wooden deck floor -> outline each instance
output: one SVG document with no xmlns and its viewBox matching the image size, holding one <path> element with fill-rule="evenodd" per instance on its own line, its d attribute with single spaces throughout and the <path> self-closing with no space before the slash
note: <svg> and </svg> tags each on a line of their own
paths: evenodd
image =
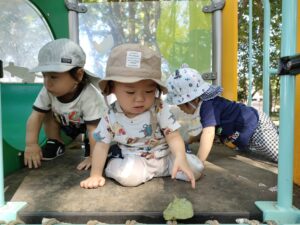
<svg viewBox="0 0 300 225">
<path fill-rule="evenodd" d="M 80 159 L 81 150 L 67 149 L 65 155 L 50 162 L 43 162 L 42 168 L 30 170 L 25 168 L 5 178 L 5 184 L 6 189 L 5 195 L 7 201 L 24 201 L 28 203 L 26 207 L 19 212 L 20 219 L 27 223 L 41 223 L 42 217 L 55 218 L 62 222 L 79 223 L 84 223 L 92 219 L 108 223 L 124 223 L 128 219 L 137 221 L 141 223 L 164 223 L 162 213 L 174 196 L 187 198 L 193 204 L 195 216 L 184 223 L 202 223 L 209 219 L 216 219 L 224 223 L 235 223 L 236 218 L 244 218 L 261 219 L 261 214 L 255 205 L 255 200 L 276 201 L 277 165 L 265 161 L 241 154 L 220 145 L 215 144 L 207 163 L 204 175 L 196 184 L 196 190 L 192 189 L 188 183 L 167 178 L 157 178 L 137 187 L 123 187 L 108 178 L 105 187 L 92 190 L 81 189 L 78 183 L 89 175 L 89 171 L 77 171 L 76 166 Z M 294 203 L 296 207 L 300 207 L 300 187 L 295 187 L 294 194 Z M 198 147 L 193 144 L 193 148 Z"/>
</svg>

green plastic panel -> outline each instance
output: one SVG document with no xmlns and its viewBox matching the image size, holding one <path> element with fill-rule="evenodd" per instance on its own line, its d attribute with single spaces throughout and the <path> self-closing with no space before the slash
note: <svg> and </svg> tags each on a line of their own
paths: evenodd
<svg viewBox="0 0 300 225">
<path fill-rule="evenodd" d="M 2 109 L 2 121 L 3 143 L 4 171 L 4 176 L 5 176 L 23 167 L 23 154 L 25 146 L 26 123 L 29 116 L 32 110 L 32 106 L 34 101 L 42 86 L 42 84 L 31 84 L 9 83 L 1 83 Z M 40 135 L 39 142 L 41 143 L 45 140 L 45 136 L 43 130 Z"/>
<path fill-rule="evenodd" d="M 211 71 L 211 51 L 212 47 L 211 40 L 211 15 L 201 11 L 204 6 L 210 5 L 210 0 L 204 0 L 200 1 L 194 0 L 188 1 L 161 1 L 161 12 L 156 35 L 158 45 L 163 56 L 168 62 L 172 70 L 180 67 L 184 63 L 188 64 L 189 66 L 198 70 L 201 72 L 207 72 Z"/>
<path fill-rule="evenodd" d="M 42 86 L 42 84 L 30 84 L 8 83 L 1 83 L 2 97 L 2 120 L 3 138 L 7 143 L 7 144 L 20 151 L 24 151 L 25 145 L 26 123 L 29 116 L 32 110 L 32 105 Z M 45 136 L 43 132 L 41 132 L 40 142 L 42 142 Z"/>
<path fill-rule="evenodd" d="M 24 167 L 23 158 L 23 152 L 21 152 L 11 146 L 4 140 L 3 141 L 3 149 L 4 167 L 4 177 L 11 174 L 16 171 Z"/>
<path fill-rule="evenodd" d="M 27 120 L 32 111 L 32 106 L 39 92 L 42 87 L 42 84 L 38 84 L 6 83 L 1 83 L 2 111 L 2 124 L 3 142 L 4 174 L 5 176 L 23 167 L 23 153 L 25 149 L 25 144 L 26 126 Z M 41 145 L 45 142 L 46 138 L 45 134 L 43 129 L 42 129 L 39 136 L 39 144 Z M 73 140 L 61 132 L 62 138 L 66 144 L 68 144 Z"/>
<path fill-rule="evenodd" d="M 69 36 L 68 19 L 68 11 L 65 5 L 64 0 L 30 0 L 39 10 L 47 22 L 52 32 L 55 39 L 60 38 L 68 38 Z"/>
</svg>

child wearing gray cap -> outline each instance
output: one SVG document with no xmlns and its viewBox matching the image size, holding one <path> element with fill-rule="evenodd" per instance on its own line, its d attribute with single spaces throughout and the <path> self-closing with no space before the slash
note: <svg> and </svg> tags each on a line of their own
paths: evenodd
<svg viewBox="0 0 300 225">
<path fill-rule="evenodd" d="M 183 111 L 188 114 L 198 113 L 198 116 L 203 128 L 199 143 L 198 157 L 203 161 L 207 159 L 212 147 L 215 135 L 219 136 L 221 141 L 226 145 L 231 148 L 237 147 L 241 150 L 255 150 L 261 152 L 270 160 L 276 162 L 278 161 L 279 135 L 276 127 L 267 115 L 262 112 L 258 112 L 255 108 L 247 106 L 241 103 L 234 102 L 219 96 L 223 89 L 219 86 L 214 86 L 204 81 L 198 71 L 188 67 L 184 67 L 179 69 L 172 75 L 168 78 L 167 83 L 168 91 L 167 102 L 178 106 Z"/>
<path fill-rule="evenodd" d="M 96 188 L 105 185 L 104 170 L 105 162 L 107 157 L 110 144 L 115 141 L 121 150 L 123 158 L 114 158 L 110 160 L 105 168 L 105 173 L 106 177 L 112 178 L 124 186 L 136 186 L 148 181 L 155 177 L 171 176 L 174 178 L 191 182 L 192 187 L 195 188 L 195 181 L 200 177 L 203 166 L 201 161 L 194 155 L 185 153 L 185 147 L 184 142 L 178 130 L 180 126 L 170 111 L 169 106 L 160 99 L 161 92 L 166 93 L 167 89 L 161 80 L 161 58 L 159 54 L 148 47 L 140 44 L 123 44 L 113 49 L 107 62 L 106 73 L 106 77 L 99 82 L 99 86 L 105 98 L 110 94 L 114 94 L 117 100 L 109 106 L 108 110 L 101 120 L 94 133 L 94 137 L 97 142 L 93 151 L 92 166 L 90 177 L 80 183 L 81 187 L 86 188 Z"/>
<path fill-rule="evenodd" d="M 65 150 L 65 146 L 60 134 L 61 129 L 70 137 L 74 140 L 80 133 L 87 133 L 88 137 L 85 141 L 86 158 L 77 166 L 77 170 L 89 169 L 91 165 L 91 159 L 89 149 L 92 150 L 95 144 L 92 134 L 101 118 L 103 108 L 101 92 L 94 87 L 91 82 L 99 81 L 99 79 L 83 68 L 85 64 L 86 56 L 81 47 L 76 43 L 68 39 L 57 39 L 46 44 L 40 49 L 38 57 L 38 66 L 32 69 L 32 72 L 42 72 L 44 80 L 44 84 L 33 105 L 33 110 L 27 121 L 26 134 L 26 143 L 24 159 L 24 164 L 30 168 L 37 168 L 41 166 L 41 160 L 51 160 L 64 154 Z M 41 149 L 38 143 L 38 135 L 43 124 L 47 139 L 46 143 Z"/>
</svg>

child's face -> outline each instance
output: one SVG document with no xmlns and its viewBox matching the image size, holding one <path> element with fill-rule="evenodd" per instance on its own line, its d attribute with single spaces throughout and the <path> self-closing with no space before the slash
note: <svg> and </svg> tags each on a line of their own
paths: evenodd
<svg viewBox="0 0 300 225">
<path fill-rule="evenodd" d="M 186 113 L 189 114 L 194 114 L 198 106 L 199 102 L 197 99 L 180 105 L 177 106 L 181 109 L 179 110 L 181 110 Z"/>
<path fill-rule="evenodd" d="M 44 81 L 44 85 L 47 90 L 48 91 L 52 94 L 57 97 L 61 97 L 65 95 L 69 94 L 75 91 L 78 84 L 78 81 L 74 80 L 71 76 L 69 72 L 67 71 L 68 72 L 63 72 L 59 73 L 55 72 L 45 72 L 43 73 Z"/>
<path fill-rule="evenodd" d="M 138 82 L 132 83 L 126 83 L 114 82 L 112 91 L 116 96 L 117 100 L 121 107 L 127 117 L 131 118 L 136 116 L 150 109 L 154 103 L 156 90 L 157 90 L 157 85 L 154 81 L 150 80 L 143 80 Z"/>
</svg>

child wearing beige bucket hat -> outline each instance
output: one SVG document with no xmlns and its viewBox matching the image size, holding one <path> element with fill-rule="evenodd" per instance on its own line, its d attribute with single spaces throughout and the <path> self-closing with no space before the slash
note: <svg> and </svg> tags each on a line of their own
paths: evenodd
<svg viewBox="0 0 300 225">
<path fill-rule="evenodd" d="M 171 104 L 176 105 L 183 111 L 188 114 L 198 113 L 198 116 L 203 128 L 199 143 L 198 157 L 204 162 L 210 153 L 215 135 L 219 136 L 221 141 L 229 147 L 234 148 L 238 147 L 239 150 L 255 150 L 265 155 L 271 161 L 277 162 L 278 158 L 278 146 L 279 138 L 277 128 L 267 115 L 262 112 L 258 112 L 255 108 L 247 106 L 241 103 L 234 102 L 219 96 L 223 89 L 219 86 L 214 86 L 204 81 L 197 70 L 185 66 L 179 69 L 172 75 L 167 80 L 168 93 L 167 98 L 167 102 Z"/>
<path fill-rule="evenodd" d="M 85 140 L 85 158 L 82 162 L 78 164 L 77 169 L 81 170 L 90 168 L 91 164 L 90 149 L 92 150 L 95 143 L 92 134 L 100 120 L 102 114 L 104 103 L 100 91 L 90 83 L 101 80 L 83 68 L 85 64 L 86 56 L 82 48 L 76 43 L 68 39 L 57 39 L 46 44 L 40 49 L 38 57 L 38 66 L 32 69 L 32 72 L 42 72 L 44 79 L 44 84 L 33 105 L 33 110 L 27 121 L 26 136 L 26 143 L 24 159 L 25 166 L 37 168 L 41 165 L 41 160 L 51 160 L 64 154 L 65 150 L 64 143 L 60 135 L 60 131 L 63 130 L 65 134 L 73 139 L 82 133 L 87 133 L 88 137 Z M 41 149 L 38 143 L 38 136 L 43 123 L 47 139 L 46 143 Z"/>
<path fill-rule="evenodd" d="M 167 89 L 161 80 L 161 58 L 159 54 L 148 47 L 140 44 L 122 44 L 113 49 L 107 62 L 106 73 L 106 77 L 99 82 L 99 86 L 105 98 L 110 94 L 114 94 L 117 100 L 112 104 L 94 132 L 94 137 L 97 141 L 94 149 L 91 173 L 89 178 L 81 182 L 81 187 L 86 188 L 95 188 L 103 186 L 105 183 L 103 172 L 110 144 L 116 142 L 122 153 L 122 158 L 114 158 L 107 162 L 105 169 L 105 173 L 106 177 L 112 178 L 124 186 L 136 186 L 148 181 L 155 177 L 171 176 L 174 178 L 191 182 L 193 189 L 195 186 L 195 179 L 199 178 L 203 169 L 202 162 L 194 155 L 185 153 L 185 148 L 183 140 L 178 131 L 179 125 L 170 111 L 168 105 L 161 101 L 160 96 L 161 92 L 166 93 Z"/>
</svg>

